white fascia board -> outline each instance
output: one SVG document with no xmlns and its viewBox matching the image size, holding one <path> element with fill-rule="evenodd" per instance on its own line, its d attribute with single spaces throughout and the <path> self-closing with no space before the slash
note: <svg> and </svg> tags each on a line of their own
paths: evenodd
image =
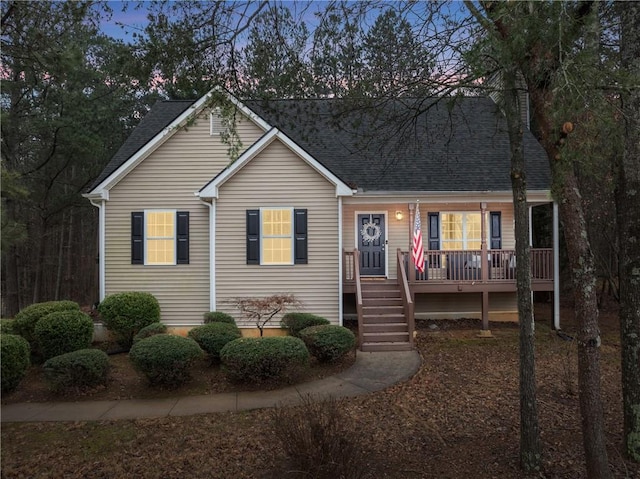
<svg viewBox="0 0 640 479">
<path fill-rule="evenodd" d="M 218 188 L 234 175 L 277 138 L 316 171 L 336 187 L 336 197 L 351 196 L 355 193 L 351 189 L 332 173 L 306 152 L 282 132 L 276 128 L 272 128 L 238 158 L 235 162 L 201 190 L 198 194 L 200 198 L 218 198 Z"/>
<path fill-rule="evenodd" d="M 218 198 L 218 188 L 255 157 L 262 150 L 273 141 L 277 134 L 278 130 L 273 127 L 249 148 L 231 165 L 222 172 L 211 182 L 199 191 L 198 196 L 201 198 Z"/>
<path fill-rule="evenodd" d="M 214 91 L 219 91 L 226 95 L 229 100 L 241 112 L 249 118 L 260 128 L 267 131 L 272 127 L 227 91 L 218 88 L 212 90 L 198 100 L 138 151 L 101 183 L 85 196 L 103 199 L 108 199 L 108 190 L 114 186 L 136 166 L 145 158 L 167 140 L 176 133 L 180 126 L 191 117 L 197 115 L 210 100 Z"/>
<path fill-rule="evenodd" d="M 134 168 L 151 153 L 178 131 L 180 126 L 192 116 L 198 114 L 211 96 L 210 92 L 198 100 L 140 149 L 101 183 L 92 190 L 89 194 L 98 194 L 107 191 L 113 187 Z"/>
<path fill-rule="evenodd" d="M 512 191 L 508 191 L 456 191 L 444 192 L 440 191 L 436 192 L 430 191 L 414 191 L 410 192 L 406 191 L 358 191 L 351 201 L 356 203 L 359 199 L 365 202 L 369 202 L 374 198 L 379 201 L 384 201 L 395 202 L 402 201 L 415 202 L 417 198 L 421 201 L 456 203 L 465 203 L 477 201 L 492 202 L 502 202 L 513 203 Z M 549 203 L 553 201 L 549 190 L 528 190 L 527 195 L 528 203 Z"/>
</svg>

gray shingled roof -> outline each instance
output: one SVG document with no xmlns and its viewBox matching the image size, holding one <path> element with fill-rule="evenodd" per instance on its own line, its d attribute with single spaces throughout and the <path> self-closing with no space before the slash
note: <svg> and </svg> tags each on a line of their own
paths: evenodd
<svg viewBox="0 0 640 479">
<path fill-rule="evenodd" d="M 246 105 L 269 124 L 278 128 L 349 186 L 368 191 L 507 191 L 511 189 L 509 164 L 510 152 L 505 119 L 491 99 L 478 96 L 441 100 L 399 100 L 367 109 L 349 107 L 338 99 L 246 101 Z M 93 189 L 191 105 L 193 101 L 163 101 L 155 104 L 93 184 Z M 550 189 L 550 174 L 546 153 L 530 132 L 526 130 L 524 140 L 527 169 L 527 185 L 530 190 Z"/>
<path fill-rule="evenodd" d="M 115 171 L 139 150 L 143 147 L 195 102 L 193 101 L 174 101 L 166 100 L 156 102 L 151 109 L 142 119 L 127 139 L 112 158 L 105 168 L 88 189 L 90 191 L 97 186 Z"/>
<path fill-rule="evenodd" d="M 482 97 L 460 97 L 439 100 L 397 100 L 367 108 L 350 108 L 337 100 L 283 100 L 267 102 L 247 101 L 247 105 L 270 124 L 277 127 L 346 183 L 366 191 L 510 191 L 510 151 L 505 119 L 491 99 Z M 550 187 L 549 166 L 546 153 L 528 129 L 523 140 L 527 166 L 527 187 L 531 190 L 544 190 Z"/>
</svg>

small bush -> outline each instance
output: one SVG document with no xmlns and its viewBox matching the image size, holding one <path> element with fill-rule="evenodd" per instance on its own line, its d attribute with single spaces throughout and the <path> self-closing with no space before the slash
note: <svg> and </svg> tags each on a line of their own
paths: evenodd
<svg viewBox="0 0 640 479">
<path fill-rule="evenodd" d="M 15 316 L 14 325 L 13 325 L 15 333 L 20 335 L 29 341 L 33 350 L 37 345 L 34 335 L 35 325 L 40 319 L 49 314 L 54 312 L 74 310 L 80 311 L 80 307 L 76 302 L 70 301 L 52 301 L 50 302 L 36 303 L 24 308 Z"/>
<path fill-rule="evenodd" d="M 88 315 L 80 311 L 68 310 L 70 311 L 61 311 L 52 313 L 45 316 L 36 323 L 34 335 L 40 351 L 44 360 L 57 356 L 74 351 L 88 348 L 91 344 L 93 333 L 93 321 Z"/>
<path fill-rule="evenodd" d="M 231 324 L 236 325 L 235 319 L 230 315 L 226 313 L 219 311 L 209 312 L 204 314 L 204 323 L 206 324 L 216 322 L 227 323 Z"/>
<path fill-rule="evenodd" d="M 306 395 L 300 407 L 280 407 L 273 410 L 271 415 L 273 430 L 286 456 L 287 462 L 282 469 L 281 477 L 327 479 L 342 478 L 357 479 L 369 477 L 370 467 L 368 462 L 369 454 L 364 444 L 364 438 L 357 423 L 345 413 L 343 407 L 334 399 L 318 401 Z"/>
<path fill-rule="evenodd" d="M 307 367 L 309 363 L 309 353 L 301 339 L 289 336 L 279 337 L 241 338 L 225 344 L 220 353 L 223 369 L 231 381 L 240 382 L 283 381 L 287 382 L 294 381 Z"/>
<path fill-rule="evenodd" d="M 215 322 L 196 327 L 189 331 L 188 336 L 197 342 L 200 347 L 208 354 L 212 362 L 220 362 L 220 350 L 229 342 L 238 339 L 242 337 L 240 330 L 233 324 Z"/>
<path fill-rule="evenodd" d="M 152 294 L 143 292 L 124 292 L 108 296 L 99 304 L 98 309 L 102 322 L 105 324 L 106 328 L 113 332 L 117 340 L 123 347 L 128 348 L 132 345 L 134 336 L 144 327 L 160 321 L 160 309 L 158 301 Z"/>
<path fill-rule="evenodd" d="M 312 356 L 323 362 L 333 361 L 339 359 L 355 347 L 356 341 L 355 335 L 348 329 L 344 327 L 335 325 L 320 325 L 306 328 L 300 331 L 299 335 L 309 350 Z"/>
<path fill-rule="evenodd" d="M 43 366 L 44 376 L 52 389 L 58 391 L 69 388 L 75 388 L 94 387 L 106 383 L 108 375 L 109 365 L 109 359 L 106 353 L 97 349 L 81 349 L 48 359 Z"/>
<path fill-rule="evenodd" d="M 167 332 L 167 327 L 164 323 L 156 322 L 142 328 L 140 330 L 133 338 L 133 344 L 134 344 L 143 339 L 159 334 L 163 334 Z"/>
<path fill-rule="evenodd" d="M 296 337 L 299 337 L 299 332 L 307 327 L 319 325 L 327 325 L 331 323 L 328 320 L 319 316 L 307 313 L 286 313 L 281 320 L 281 326 L 288 330 L 289 334 Z"/>
<path fill-rule="evenodd" d="M 15 320 L 13 319 L 0 319 L 0 334 L 16 334 L 14 327 L 14 324 Z"/>
<path fill-rule="evenodd" d="M 0 354 L 1 388 L 2 392 L 8 392 L 14 390 L 25 376 L 30 364 L 30 350 L 29 343 L 21 336 L 10 334 L 0 334 Z"/>
<path fill-rule="evenodd" d="M 168 387 L 179 387 L 191 378 L 189 369 L 196 360 L 203 357 L 204 353 L 194 340 L 169 334 L 158 334 L 139 341 L 132 346 L 129 356 L 135 368 L 146 376 L 151 384 Z"/>
</svg>

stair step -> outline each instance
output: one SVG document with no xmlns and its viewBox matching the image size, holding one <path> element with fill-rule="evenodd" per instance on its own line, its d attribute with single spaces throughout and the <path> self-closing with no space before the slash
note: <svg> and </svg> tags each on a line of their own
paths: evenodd
<svg viewBox="0 0 640 479">
<path fill-rule="evenodd" d="M 404 310 L 403 306 L 385 306 L 387 305 L 371 306 L 363 303 L 362 312 L 363 310 L 363 315 L 369 316 L 372 315 L 388 314 L 397 315 L 404 315 Z"/>
<path fill-rule="evenodd" d="M 406 323 L 406 317 L 402 314 L 380 314 L 378 315 L 363 315 L 363 324 L 382 323 Z"/>
<path fill-rule="evenodd" d="M 392 290 L 380 290 L 372 291 L 362 290 L 363 301 L 367 299 L 375 299 L 379 298 L 392 299 L 401 299 L 401 295 L 400 291 Z"/>
<path fill-rule="evenodd" d="M 366 352 L 394 351 L 404 351 L 411 350 L 412 348 L 409 342 L 398 342 L 376 343 L 369 343 L 365 342 L 360 347 L 361 351 Z"/>
<path fill-rule="evenodd" d="M 392 298 L 384 297 L 382 298 L 377 296 L 375 297 L 363 297 L 363 307 L 384 306 L 399 306 L 403 307 L 403 301 L 401 297 L 396 298 Z"/>
<path fill-rule="evenodd" d="M 409 333 L 405 331 L 406 332 L 373 332 L 371 333 L 367 332 L 363 333 L 363 343 L 382 342 L 400 342 L 409 341 Z"/>
<path fill-rule="evenodd" d="M 408 333 L 408 325 L 405 321 L 405 323 L 383 323 L 363 324 L 363 332 L 366 333 L 393 332 L 399 332 Z"/>
</svg>

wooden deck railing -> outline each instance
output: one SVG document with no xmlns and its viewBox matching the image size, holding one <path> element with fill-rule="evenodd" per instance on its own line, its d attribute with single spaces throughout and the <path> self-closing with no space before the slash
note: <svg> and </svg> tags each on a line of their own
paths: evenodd
<svg viewBox="0 0 640 479">
<path fill-rule="evenodd" d="M 490 282 L 515 283 L 516 277 L 516 265 L 515 250 L 500 249 L 487 251 L 486 261 L 482 262 L 482 250 L 457 250 L 453 251 L 437 250 L 425 250 L 425 273 L 415 272 L 415 282 L 461 283 L 468 282 Z M 549 248 L 531 248 L 531 257 L 532 281 L 553 281 L 553 250 Z M 353 284 L 356 274 L 359 270 L 359 255 L 357 251 L 344 251 L 343 282 Z M 402 256 L 401 261 L 405 269 L 405 278 L 409 265 L 410 258 L 408 252 L 398 252 Z M 488 271 L 483 279 L 483 269 L 485 265 Z"/>
<path fill-rule="evenodd" d="M 414 304 L 409 286 L 405 267 L 404 256 L 401 250 L 397 249 L 397 276 L 400 287 L 401 295 L 403 303 L 405 315 L 408 324 L 409 336 L 409 342 L 412 348 L 415 340 L 413 335 L 415 328 Z"/>
<path fill-rule="evenodd" d="M 357 249 L 352 253 L 353 263 L 353 276 L 355 283 L 356 308 L 358 324 L 358 343 L 361 348 L 364 340 L 363 313 L 363 309 L 362 292 L 359 269 L 360 269 L 359 262 L 359 255 Z"/>
</svg>

